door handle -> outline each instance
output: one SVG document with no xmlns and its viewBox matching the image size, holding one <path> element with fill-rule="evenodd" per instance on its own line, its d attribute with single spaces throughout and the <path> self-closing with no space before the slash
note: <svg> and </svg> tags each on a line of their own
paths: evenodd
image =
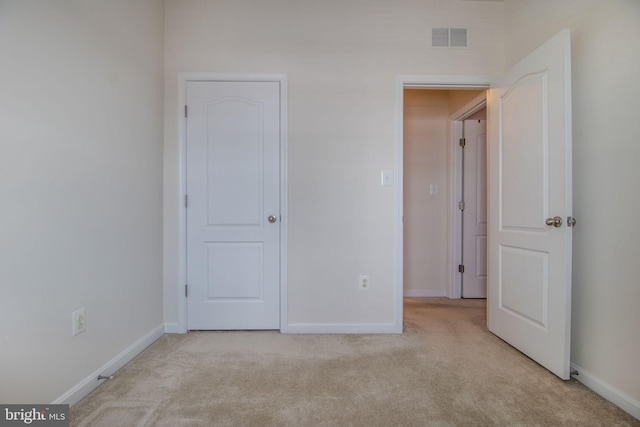
<svg viewBox="0 0 640 427">
<path fill-rule="evenodd" d="M 562 218 L 558 216 L 556 216 L 552 218 L 547 218 L 545 222 L 547 226 L 553 226 L 557 228 L 561 226 L 563 222 Z"/>
<path fill-rule="evenodd" d="M 275 223 L 277 219 L 276 216 L 272 215 L 271 214 L 268 218 L 268 221 L 271 223 Z"/>
</svg>

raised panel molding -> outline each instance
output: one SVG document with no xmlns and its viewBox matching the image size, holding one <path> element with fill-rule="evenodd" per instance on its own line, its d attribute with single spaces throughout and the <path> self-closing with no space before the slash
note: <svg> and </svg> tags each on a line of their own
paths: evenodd
<svg viewBox="0 0 640 427">
<path fill-rule="evenodd" d="M 499 257 L 499 264 L 501 268 L 499 272 L 499 307 L 537 326 L 546 330 L 548 326 L 548 253 L 506 246 L 500 246 Z M 533 276 L 535 279 L 527 282 L 542 283 L 541 288 L 536 289 L 531 287 L 524 288 L 519 284 L 523 283 L 519 278 L 525 275 L 529 277 Z M 505 271 L 505 264 L 512 267 Z M 505 258 L 512 258 L 506 263 Z"/>
<path fill-rule="evenodd" d="M 548 97 L 547 70 L 541 72 L 529 74 L 516 81 L 499 100 L 499 119 L 501 124 L 499 137 L 500 151 L 500 193 L 503 209 L 500 216 L 500 227 L 504 230 L 512 229 L 545 232 L 544 223 L 548 209 L 548 177 L 549 173 L 548 156 Z M 527 111 L 528 121 L 518 122 L 511 118 L 511 109 L 518 111 Z M 509 200 L 520 199 L 520 194 L 529 194 L 528 203 L 510 203 Z M 540 176 L 544 177 L 542 183 L 526 179 L 530 176 Z M 503 176 L 510 176 L 509 181 L 504 181 Z"/>
<path fill-rule="evenodd" d="M 221 203 L 212 203 L 212 198 L 207 201 L 207 221 L 209 226 L 261 226 L 264 214 L 260 208 L 263 195 L 260 177 L 264 172 L 264 155 L 262 145 L 264 130 L 263 122 L 264 104 L 241 97 L 226 97 L 206 105 L 207 129 L 207 154 L 210 164 L 214 164 L 215 168 L 208 168 L 206 174 L 206 185 Z M 243 110 L 242 135 L 217 134 L 216 130 L 229 124 L 228 109 L 232 107 L 228 104 L 236 104 L 236 110 Z M 244 162 L 242 168 L 231 168 L 228 163 L 221 163 L 216 159 L 226 157 L 222 154 L 245 158 L 252 157 L 252 162 Z M 235 182 L 243 183 L 243 192 L 233 191 Z M 255 182 L 251 191 L 247 191 L 246 185 Z M 230 210 L 234 214 L 229 216 Z"/>
<path fill-rule="evenodd" d="M 262 280 L 263 272 L 264 245 L 260 242 L 210 242 L 205 245 L 208 262 L 206 275 L 208 288 L 207 301 L 218 300 L 263 300 L 264 285 Z M 225 269 L 211 269 L 210 265 L 224 265 Z M 252 287 L 242 287 L 242 283 L 251 283 Z"/>
</svg>

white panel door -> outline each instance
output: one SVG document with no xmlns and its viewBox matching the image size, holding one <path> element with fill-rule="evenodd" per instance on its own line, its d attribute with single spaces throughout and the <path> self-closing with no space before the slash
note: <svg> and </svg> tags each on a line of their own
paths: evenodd
<svg viewBox="0 0 640 427">
<path fill-rule="evenodd" d="M 486 120 L 465 120 L 463 124 L 465 141 L 463 160 L 463 199 L 465 203 L 463 214 L 463 258 L 464 272 L 462 276 L 462 298 L 486 298 L 487 266 L 487 155 Z"/>
<path fill-rule="evenodd" d="M 570 40 L 569 30 L 565 30 L 554 37 L 492 83 L 489 93 L 489 247 L 488 326 L 491 331 L 563 379 L 570 379 L 571 253 L 572 229 L 567 226 L 567 218 L 572 216 Z M 563 222 L 558 227 L 546 224 L 548 217 L 552 221 L 555 216 Z"/>
<path fill-rule="evenodd" d="M 280 241 L 280 191 L 279 187 L 280 173 L 280 91 L 278 82 L 259 82 L 198 81 L 187 83 L 187 192 L 188 196 L 187 231 L 188 330 L 278 329 L 280 314 Z"/>
</svg>

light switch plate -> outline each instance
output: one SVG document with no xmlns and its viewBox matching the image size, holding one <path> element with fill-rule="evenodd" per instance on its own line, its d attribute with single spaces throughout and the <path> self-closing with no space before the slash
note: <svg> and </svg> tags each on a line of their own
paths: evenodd
<svg viewBox="0 0 640 427">
<path fill-rule="evenodd" d="M 392 172 L 389 170 L 382 170 L 381 173 L 381 186 L 391 186 L 392 184 Z"/>
</svg>

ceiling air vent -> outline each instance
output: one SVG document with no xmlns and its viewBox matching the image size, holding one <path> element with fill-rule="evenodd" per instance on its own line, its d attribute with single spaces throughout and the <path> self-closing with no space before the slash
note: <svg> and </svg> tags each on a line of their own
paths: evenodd
<svg viewBox="0 0 640 427">
<path fill-rule="evenodd" d="M 467 28 L 432 28 L 431 35 L 431 47 L 447 47 L 464 48 L 468 47 Z"/>
</svg>

